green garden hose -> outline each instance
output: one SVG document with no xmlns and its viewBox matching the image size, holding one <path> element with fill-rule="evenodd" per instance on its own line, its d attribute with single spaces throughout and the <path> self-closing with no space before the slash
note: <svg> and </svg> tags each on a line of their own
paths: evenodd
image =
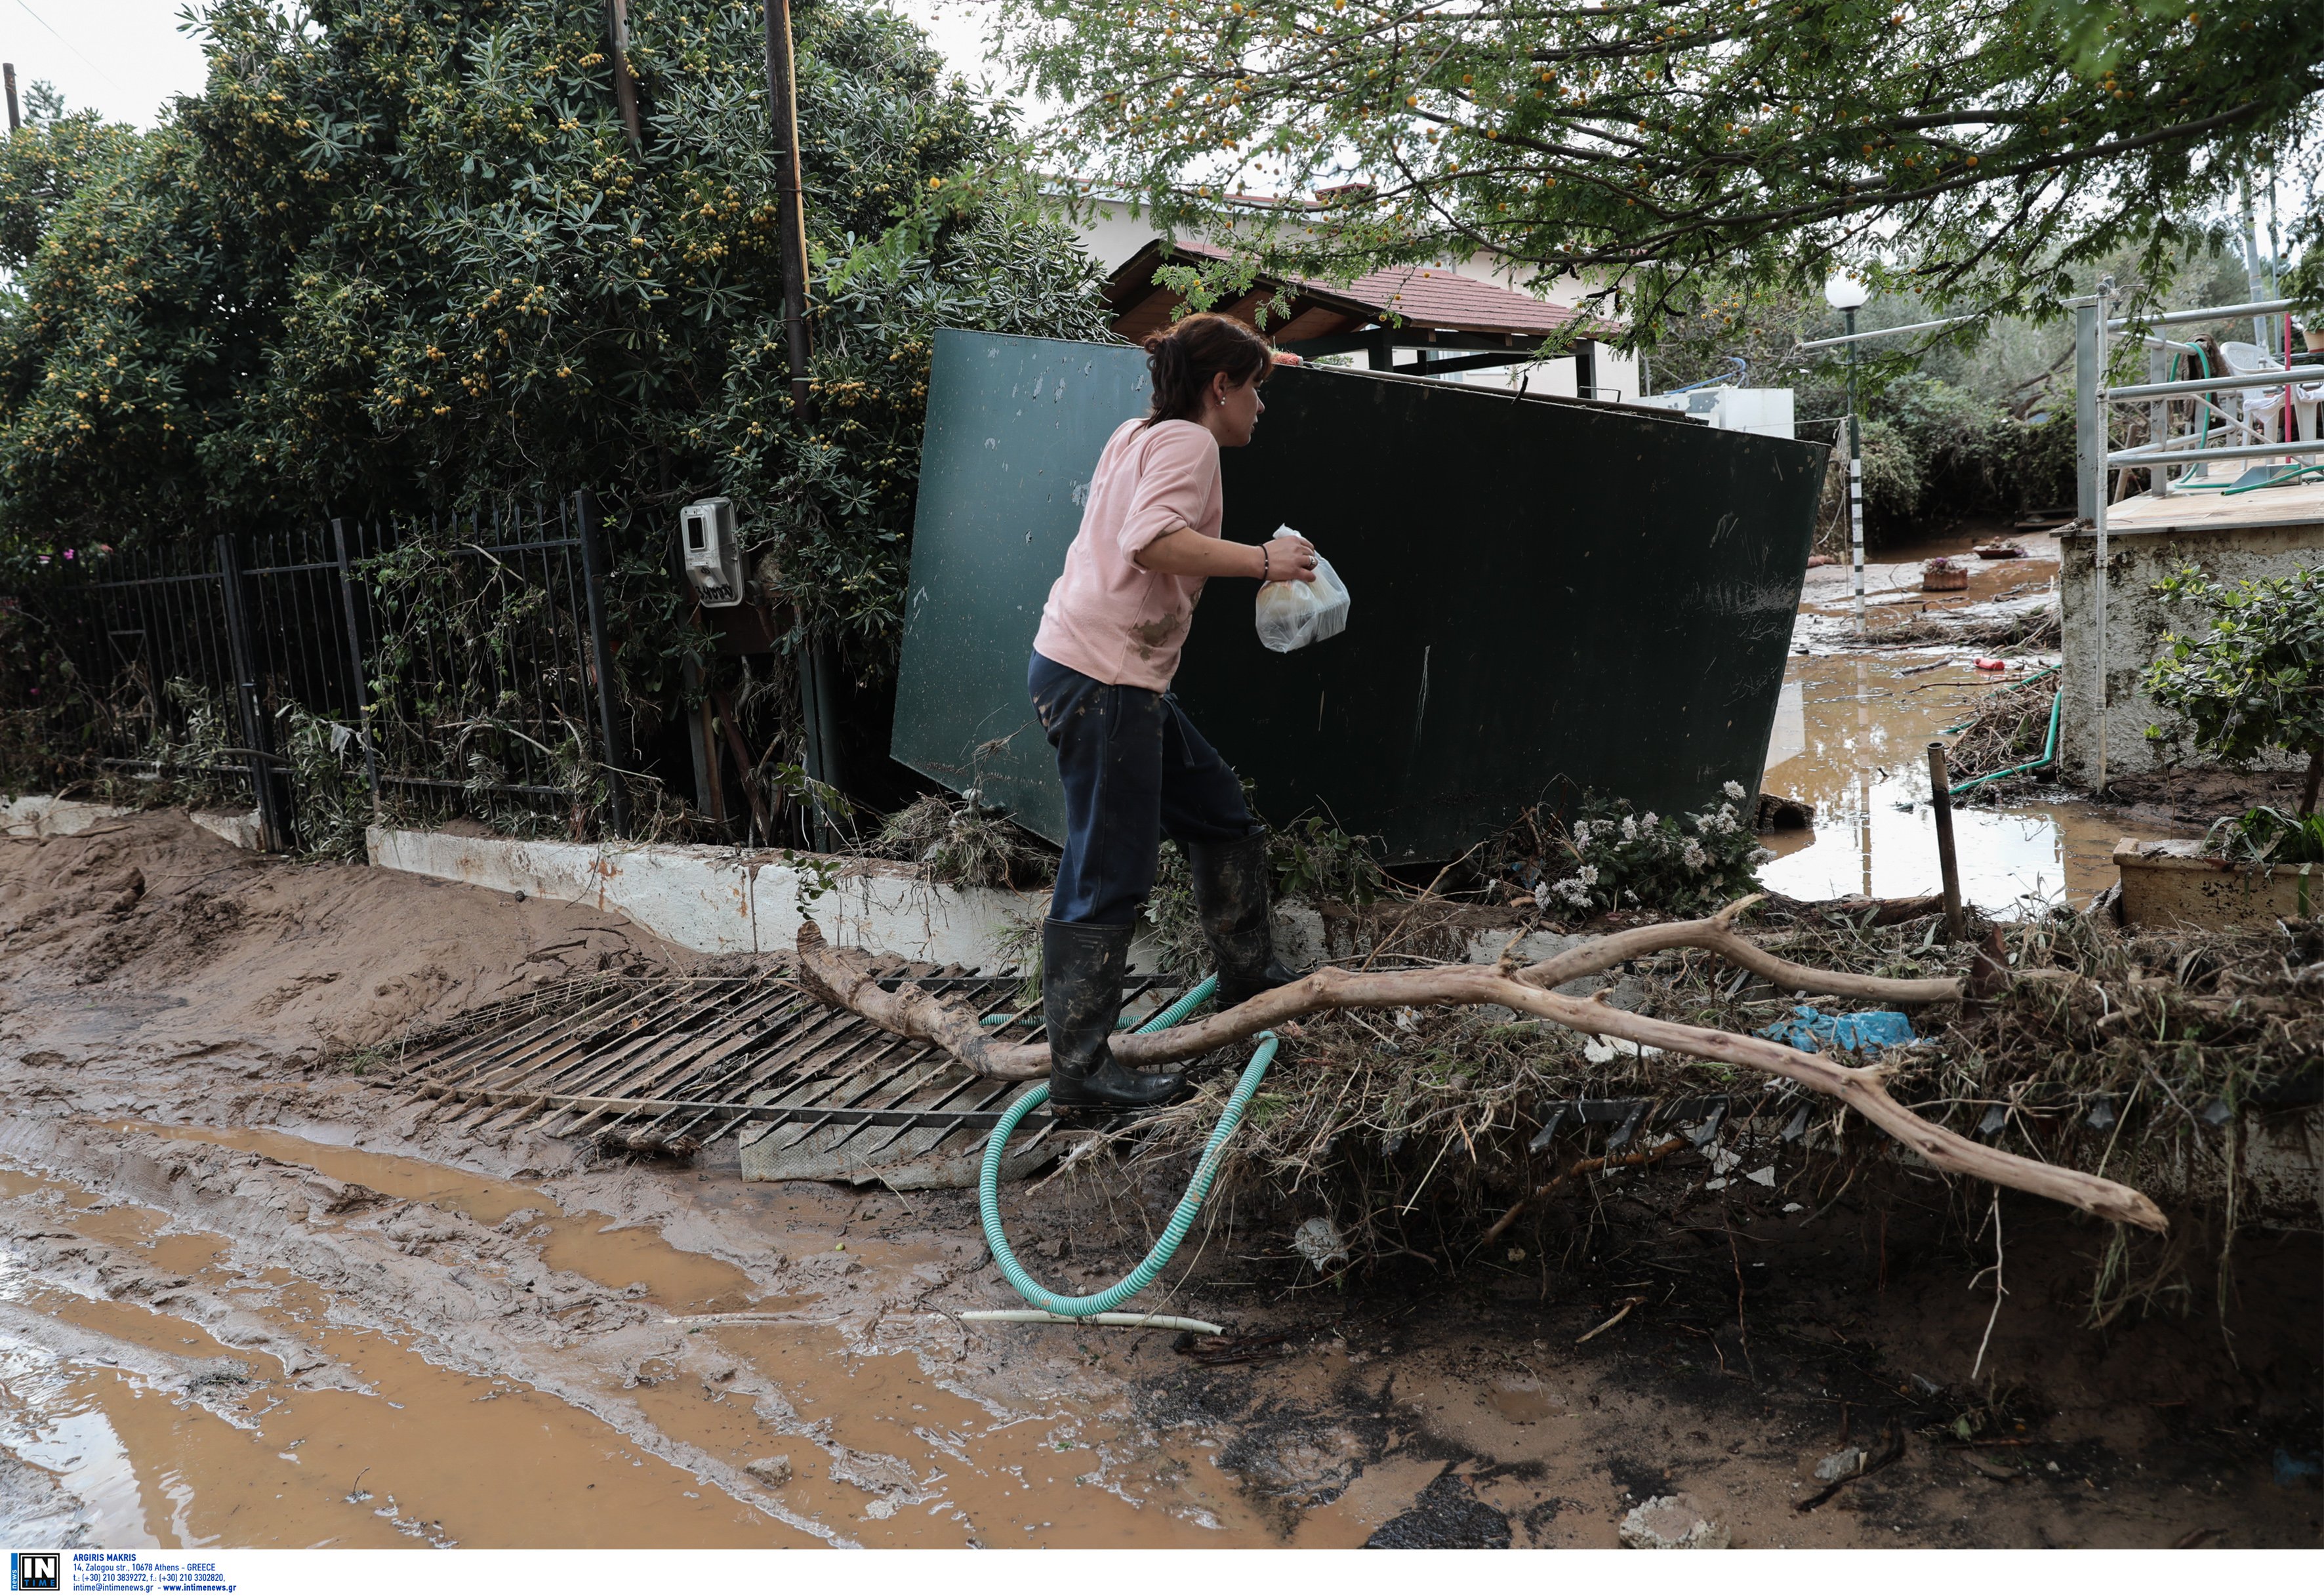
<svg viewBox="0 0 2324 1596">
<path fill-rule="evenodd" d="M 988 1142 L 979 1181 L 980 1213 L 985 1238 L 1007 1281 L 1029 1305 L 1048 1313 L 1082 1320 L 1111 1311 L 1151 1284 L 1167 1265 L 1192 1226 L 1222 1162 L 1224 1149 L 1245 1113 L 1276 1052 L 1278 1039 L 1266 1030 L 1228 1102 L 1194 1176 L 1163 1233 L 1143 1260 L 1124 1279 L 1109 1288 L 1088 1296 L 1065 1296 L 1050 1292 L 1035 1281 L 1016 1259 L 1005 1236 L 999 1204 L 1000 1176 L 1007 1145 L 1022 1120 L 1048 1098 L 1047 1083 L 1038 1084 L 1006 1112 Z M 1140 1033 L 1157 1032 L 1178 1023 L 1216 991 L 1216 978 L 1211 976 L 1139 1029 Z"/>
</svg>

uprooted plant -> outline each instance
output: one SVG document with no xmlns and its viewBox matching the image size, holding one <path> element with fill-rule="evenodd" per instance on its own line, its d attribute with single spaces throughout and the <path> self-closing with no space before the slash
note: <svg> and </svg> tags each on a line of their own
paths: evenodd
<svg viewBox="0 0 2324 1596">
<path fill-rule="evenodd" d="M 945 794 L 927 794 L 888 816 L 865 851 L 872 855 L 917 863 L 930 880 L 963 886 L 1030 888 L 1055 879 L 1055 857 L 1038 841 L 971 795 L 956 798 Z"/>
<path fill-rule="evenodd" d="M 1888 1093 L 1884 1065 L 1851 1066 L 1750 1035 L 1641 1015 L 1552 990 L 1576 978 L 1604 973 L 1628 961 L 1678 948 L 1707 949 L 1784 989 L 1915 1007 L 1960 1001 L 1966 984 L 1960 977 L 1905 979 L 1810 968 L 1764 950 L 1734 928 L 1757 898 L 1740 899 L 1710 918 L 1651 925 L 1600 936 L 1531 965 L 1448 965 L 1374 973 L 1327 967 L 1231 1009 L 1163 1032 L 1121 1036 L 1113 1045 L 1117 1056 L 1132 1067 L 1186 1061 L 1318 1011 L 1496 1004 L 1587 1035 L 1756 1070 L 1835 1098 L 1940 1168 L 2052 1198 L 2108 1219 L 2166 1232 L 2168 1221 L 2147 1195 L 2117 1183 L 1982 1145 L 1911 1112 Z M 832 948 L 810 922 L 797 936 L 801 987 L 899 1036 L 932 1043 L 973 1074 L 998 1079 L 1031 1079 L 1048 1072 L 1047 1045 L 995 1041 L 978 1017 L 912 983 L 885 991 L 862 954 Z M 2075 979 L 2070 973 L 2024 970 L 2014 978 L 2020 983 Z"/>
</svg>

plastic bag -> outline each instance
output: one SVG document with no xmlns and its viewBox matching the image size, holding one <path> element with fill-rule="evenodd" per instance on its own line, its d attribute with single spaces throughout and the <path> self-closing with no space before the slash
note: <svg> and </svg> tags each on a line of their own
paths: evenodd
<svg viewBox="0 0 2324 1596">
<path fill-rule="evenodd" d="M 1351 603 L 1349 593 L 1327 560 L 1318 555 L 1315 561 L 1315 579 L 1312 582 L 1270 582 L 1259 586 L 1256 602 L 1256 629 L 1260 642 L 1272 651 L 1287 653 L 1319 640 L 1334 636 L 1345 629 Z M 1286 525 L 1276 531 L 1275 538 L 1301 536 Z"/>
<path fill-rule="evenodd" d="M 1794 1016 L 1760 1029 L 1757 1034 L 1812 1054 L 1832 1048 L 1848 1051 L 1870 1050 L 1902 1045 L 1918 1039 L 1908 1017 L 1900 1011 L 1878 1010 L 1827 1016 L 1813 1006 L 1795 1006 Z"/>
</svg>

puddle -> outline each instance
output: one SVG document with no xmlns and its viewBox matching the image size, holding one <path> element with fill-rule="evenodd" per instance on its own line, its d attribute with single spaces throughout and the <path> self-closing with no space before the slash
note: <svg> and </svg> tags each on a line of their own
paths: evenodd
<svg viewBox="0 0 2324 1596">
<path fill-rule="evenodd" d="M 88 1510 L 91 1544 L 126 1547 L 231 1545 L 812 1545 L 821 1542 L 706 1484 L 584 1409 L 520 1384 L 445 1370 L 391 1337 L 328 1324 L 329 1297 L 316 1287 L 290 1280 L 266 1303 L 237 1290 L 237 1305 L 296 1333 L 341 1363 L 367 1390 L 300 1389 L 268 1353 L 224 1344 L 200 1325 L 163 1310 L 84 1296 L 41 1282 L 0 1250 L 0 1302 L 84 1333 L 60 1342 L 0 1317 L 0 1445 L 55 1477 Z M 0 1171 L 0 1196 L 63 1195 L 69 1227 L 111 1244 L 163 1252 L 213 1292 L 249 1281 L 216 1267 L 225 1237 L 161 1231 L 168 1216 L 152 1209 L 107 1204 L 68 1185 Z M 195 1401 L 187 1390 L 187 1363 L 224 1370 Z"/>
<path fill-rule="evenodd" d="M 719 1259 L 673 1247 L 649 1228 L 612 1228 L 615 1222 L 599 1213 L 567 1214 L 542 1190 L 411 1158 L 322 1143 L 276 1130 L 135 1123 L 122 1128 L 250 1151 L 403 1199 L 423 1202 L 490 1227 L 528 1209 L 541 1213 L 541 1220 L 526 1232 L 548 1264 L 620 1291 L 642 1282 L 649 1300 L 678 1312 L 733 1312 L 757 1303 L 761 1296 L 746 1273 Z"/>
<path fill-rule="evenodd" d="M 815 1526 L 863 1545 L 1075 1546 L 1357 1545 L 1370 1527 L 1351 1514 L 1320 1508 L 1292 1522 L 1257 1508 L 1198 1434 L 1159 1438 L 1062 1391 L 1014 1413 L 977 1399 L 943 1360 L 856 1348 L 833 1325 L 725 1322 L 693 1328 L 635 1326 L 595 1356 L 586 1337 L 552 1364 L 595 1392 L 568 1395 L 438 1366 L 397 1335 L 351 1327 L 333 1294 L 280 1268 L 242 1273 L 228 1261 L 249 1248 L 42 1176 L 0 1169 L 0 1204 L 41 1220 L 32 1235 L 68 1229 L 162 1268 L 327 1355 L 366 1389 L 300 1388 L 268 1354 L 233 1346 L 166 1307 L 88 1296 L 32 1275 L 0 1247 L 0 1444 L 72 1492 L 99 1544 L 121 1545 L 809 1545 Z M 748 1281 L 724 1264 L 669 1247 L 649 1231 L 604 1233 L 602 1215 L 564 1216 L 542 1191 L 398 1157 L 310 1142 L 281 1132 L 138 1124 L 136 1130 L 242 1149 L 486 1221 L 540 1209 L 546 1225 L 575 1225 L 535 1244 L 595 1248 L 619 1236 L 627 1251 L 593 1256 L 592 1278 L 617 1287 L 644 1277 L 675 1297 Z M 954 1329 L 948 1333 L 1026 1341 L 1011 1361 L 1064 1373 L 1126 1343 L 1078 1332 Z M 767 1491 L 780 1517 L 717 1482 L 773 1455 L 788 1456 L 792 1479 Z M 756 1393 L 770 1386 L 797 1417 L 779 1425 Z M 189 1367 L 243 1371 L 187 1388 Z"/>
<path fill-rule="evenodd" d="M 1497 1380 L 1484 1393 L 1490 1407 L 1509 1423 L 1520 1425 L 1536 1424 L 1551 1417 L 1556 1411 L 1552 1395 L 1536 1383 Z"/>
<path fill-rule="evenodd" d="M 2056 602 L 2054 586 L 2059 568 L 2059 543 L 2053 534 L 2030 534 L 2013 538 L 2029 555 L 2024 559 L 1985 560 L 1972 553 L 1978 536 L 1960 535 L 1881 551 L 1866 563 L 1867 625 L 1873 636 L 1925 613 L 1977 610 L 1979 615 L 1997 615 Z M 1804 622 L 1798 640 L 1844 651 L 1854 637 L 1851 572 L 1844 562 L 1806 572 L 1800 609 Z M 1929 593 L 1923 588 L 1923 565 L 1938 555 L 1950 558 L 1969 570 L 1969 586 L 1963 590 Z"/>
<path fill-rule="evenodd" d="M 1941 889 L 1925 750 L 1945 729 L 1967 720 L 1983 697 L 2029 674 L 1978 672 L 1964 661 L 1908 676 L 1904 672 L 1942 656 L 1900 653 L 1794 656 L 1786 673 L 1786 692 L 1798 694 L 1800 752 L 1769 767 L 1762 782 L 1766 791 L 1808 798 L 1817 808 L 1814 832 L 1775 834 L 1763 839 L 1780 857 L 1760 868 L 1760 881 L 1771 890 L 1809 899 L 1856 894 L 1902 898 Z M 2028 897 L 2081 903 L 2116 881 L 2111 854 L 2120 837 L 2168 835 L 2077 802 L 1954 808 L 1954 826 L 1964 900 L 1991 912 L 2008 909 Z"/>
</svg>

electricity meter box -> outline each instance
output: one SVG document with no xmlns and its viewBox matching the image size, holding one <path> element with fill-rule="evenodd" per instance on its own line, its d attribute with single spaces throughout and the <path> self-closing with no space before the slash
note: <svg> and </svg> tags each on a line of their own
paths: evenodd
<svg viewBox="0 0 2324 1596">
<path fill-rule="evenodd" d="M 680 547 L 683 567 L 699 603 L 707 609 L 738 605 L 743 598 L 742 565 L 731 500 L 723 496 L 706 499 L 686 506 L 681 512 Z"/>
</svg>

